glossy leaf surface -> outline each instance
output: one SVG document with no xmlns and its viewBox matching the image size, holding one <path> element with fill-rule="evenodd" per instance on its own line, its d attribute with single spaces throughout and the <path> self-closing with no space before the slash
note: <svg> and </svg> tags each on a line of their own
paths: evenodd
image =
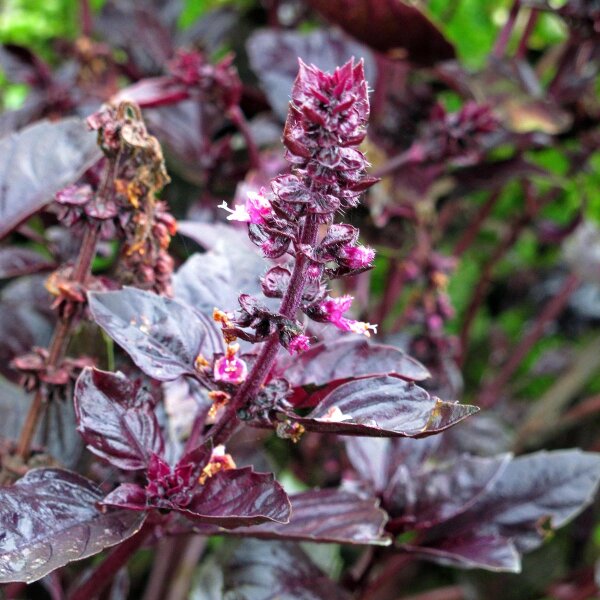
<svg viewBox="0 0 600 600">
<path fill-rule="evenodd" d="M 8 247 L 0 249 L 0 278 L 9 278 L 36 273 L 42 271 L 49 270 L 55 266 L 53 262 L 38 253 L 26 248 L 16 247 Z"/>
<path fill-rule="evenodd" d="M 96 144 L 96 135 L 88 129 L 82 119 L 71 118 L 53 123 L 42 120 L 18 132 L 0 139 L 0 238 L 5 236 L 24 220 L 42 208 L 53 199 L 53 195 L 62 188 L 78 179 L 84 171 L 101 157 L 101 153 Z"/>
<path fill-rule="evenodd" d="M 213 523 L 221 527 L 230 528 L 246 525 L 253 525 L 269 521 L 287 523 L 290 517 L 290 502 L 284 490 L 274 479 L 273 474 L 256 473 L 249 468 L 235 469 L 220 472 L 208 479 L 204 485 L 197 487 L 189 505 L 180 512 L 189 519 L 205 523 Z"/>
<path fill-rule="evenodd" d="M 164 446 L 162 435 L 154 410 L 154 402 L 148 391 L 141 387 L 141 382 L 132 382 L 122 374 L 117 374 L 86 368 L 80 375 L 76 383 L 74 399 L 77 419 L 78 429 L 91 451 L 119 468 L 127 470 L 145 469 L 152 453 L 161 454 Z"/>
<path fill-rule="evenodd" d="M 130 537 L 139 529 L 144 519 L 143 514 L 120 510 L 109 510 L 104 513 L 97 509 L 96 504 L 102 497 L 92 482 L 74 473 L 57 469 L 37 469 L 31 471 L 14 485 L 0 489 L 0 520 L 3 525 L 0 537 L 0 583 L 19 581 L 31 582 L 66 564 L 95 554 Z"/>
<path fill-rule="evenodd" d="M 348 337 L 337 340 L 319 343 L 297 356 L 281 356 L 277 363 L 276 370 L 277 375 L 286 378 L 292 386 L 323 385 L 352 378 L 380 375 L 394 375 L 410 381 L 420 381 L 429 377 L 429 372 L 423 365 L 397 348 L 381 344 L 373 344 L 360 337 Z"/>
<path fill-rule="evenodd" d="M 361 379 L 345 383 L 326 396 L 307 417 L 295 419 L 310 431 L 333 433 L 341 435 L 354 435 L 384 437 L 422 437 L 442 431 L 454 425 L 478 410 L 476 407 L 444 402 L 430 395 L 423 389 L 412 383 L 394 377 L 387 376 Z"/>
<path fill-rule="evenodd" d="M 291 496 L 292 514 L 288 524 L 266 523 L 253 527 L 238 528 L 231 533 L 265 539 L 280 539 L 351 544 L 360 544 L 389 545 L 390 539 L 384 532 L 384 526 L 387 519 L 386 513 L 378 507 L 378 502 L 372 498 L 364 499 L 349 491 L 333 489 L 325 489 L 305 492 Z"/>
<path fill-rule="evenodd" d="M 236 549 L 224 567 L 224 580 L 223 599 L 228 600 L 263 600 L 267 598 L 276 598 L 280 600 L 346 600 L 350 597 L 314 565 L 300 547 L 290 542 L 268 542 L 253 540 L 244 540 Z"/>
<path fill-rule="evenodd" d="M 309 0 L 309 4 L 329 20 L 338 25 L 357 39 L 375 50 L 388 53 L 392 56 L 402 56 L 420 65 L 430 65 L 436 62 L 454 58 L 454 48 L 437 27 L 415 6 L 400 0 L 356 0 L 351 3 L 341 0 Z"/>
<path fill-rule="evenodd" d="M 195 373 L 194 361 L 199 354 L 204 354 L 209 357 L 220 348 L 220 337 L 209 320 L 179 302 L 148 292 L 132 288 L 125 288 L 119 291 L 94 293 L 89 294 L 90 309 L 94 319 L 130 356 L 137 366 L 149 376 L 162 381 L 169 381 L 185 374 Z"/>
</svg>

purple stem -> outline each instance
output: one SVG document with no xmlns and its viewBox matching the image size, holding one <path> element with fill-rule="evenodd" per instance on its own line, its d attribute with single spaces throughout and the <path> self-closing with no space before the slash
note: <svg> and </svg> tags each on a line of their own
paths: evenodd
<svg viewBox="0 0 600 600">
<path fill-rule="evenodd" d="M 247 378 L 241 385 L 219 422 L 211 429 L 209 436 L 214 445 L 225 443 L 236 429 L 239 423 L 236 413 L 246 402 L 256 394 L 271 370 L 279 348 L 279 336 L 275 332 L 264 344 Z M 296 262 L 290 280 L 289 286 L 282 300 L 279 313 L 290 320 L 294 317 L 300 305 L 307 280 L 307 269 L 310 260 L 303 254 L 297 253 Z M 319 225 L 317 215 L 307 215 L 301 234 L 300 243 L 305 245 L 314 246 L 317 239 Z"/>
<path fill-rule="evenodd" d="M 259 150 L 253 138 L 247 121 L 242 111 L 239 106 L 235 105 L 229 109 L 229 116 L 234 125 L 235 125 L 243 137 L 246 143 L 251 169 L 257 170 L 261 167 L 261 162 Z"/>
<path fill-rule="evenodd" d="M 492 53 L 495 58 L 500 59 L 504 55 L 520 9 L 520 0 L 515 0 L 511 8 L 508 18 L 499 35 L 494 46 Z"/>
</svg>

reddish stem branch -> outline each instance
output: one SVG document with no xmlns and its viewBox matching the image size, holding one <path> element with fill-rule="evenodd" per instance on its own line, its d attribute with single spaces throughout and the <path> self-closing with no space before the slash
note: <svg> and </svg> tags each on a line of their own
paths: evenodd
<svg viewBox="0 0 600 600">
<path fill-rule="evenodd" d="M 465 590 L 461 585 L 454 585 L 439 588 L 418 594 L 409 596 L 403 596 L 398 600 L 464 600 L 466 595 Z"/>
<path fill-rule="evenodd" d="M 527 52 L 529 39 L 537 23 L 539 16 L 539 11 L 534 8 L 530 11 L 528 20 L 520 40 L 515 56 L 516 59 L 521 60 L 525 57 Z"/>
<path fill-rule="evenodd" d="M 44 386 L 40 385 L 36 391 L 33 401 L 30 407 L 17 444 L 17 455 L 26 461 L 30 451 L 30 447 L 45 409 L 47 400 Z M 91 226 L 86 229 L 77 261 L 74 267 L 72 278 L 73 282 L 83 285 L 88 276 L 95 253 L 99 230 L 97 226 Z M 65 354 L 68 344 L 74 315 L 71 311 L 67 316 L 60 318 L 56 326 L 49 349 L 48 359 L 46 366 L 51 369 L 58 366 Z"/>
<path fill-rule="evenodd" d="M 498 59 L 502 58 L 504 55 L 520 10 L 520 0 L 515 0 L 512 6 L 507 19 L 496 40 L 492 53 L 493 56 Z"/>
<path fill-rule="evenodd" d="M 139 549 L 154 530 L 153 526 L 146 524 L 134 535 L 112 549 L 103 562 L 91 573 L 89 577 L 68 596 L 68 600 L 91 600 L 98 597 L 106 588 L 111 582 L 120 569 L 124 566 L 135 552 Z"/>
<path fill-rule="evenodd" d="M 574 274 L 570 274 L 564 282 L 559 292 L 551 298 L 537 318 L 532 327 L 511 352 L 509 360 L 505 364 L 496 378 L 482 390 L 478 405 L 488 407 L 494 404 L 509 381 L 531 349 L 543 335 L 547 325 L 558 317 L 565 307 L 571 296 L 580 284 L 579 278 Z"/>
<path fill-rule="evenodd" d="M 259 150 L 253 138 L 247 121 L 242 111 L 239 106 L 235 105 L 229 109 L 229 116 L 234 125 L 235 125 L 243 137 L 247 148 L 251 169 L 256 170 L 260 168 L 261 162 Z"/>
<path fill-rule="evenodd" d="M 490 195 L 483 205 L 479 209 L 475 216 L 457 243 L 452 254 L 458 258 L 471 246 L 476 239 L 481 229 L 483 224 L 490 214 L 500 198 L 501 190 L 495 190 Z"/>
<path fill-rule="evenodd" d="M 497 265 L 517 241 L 521 233 L 530 221 L 529 216 L 525 215 L 518 220 L 511 228 L 507 235 L 498 245 L 484 266 L 468 306 L 462 326 L 460 336 L 460 353 L 459 365 L 463 364 L 465 359 L 471 330 L 480 307 L 485 299 L 486 294 L 491 283 L 492 273 Z"/>
<path fill-rule="evenodd" d="M 279 349 L 279 336 L 275 332 L 264 344 L 250 372 L 229 404 L 228 408 L 219 421 L 211 430 L 209 435 L 215 445 L 222 444 L 230 437 L 237 427 L 238 423 L 237 412 L 246 402 L 256 394 L 268 375 L 272 367 Z M 307 279 L 307 269 L 309 265 L 309 260 L 304 254 L 298 253 L 288 288 L 282 300 L 279 313 L 285 317 L 291 319 L 295 316 L 300 304 Z M 315 246 L 319 225 L 316 215 L 307 215 L 302 231 L 300 243 L 310 246 Z"/>
</svg>

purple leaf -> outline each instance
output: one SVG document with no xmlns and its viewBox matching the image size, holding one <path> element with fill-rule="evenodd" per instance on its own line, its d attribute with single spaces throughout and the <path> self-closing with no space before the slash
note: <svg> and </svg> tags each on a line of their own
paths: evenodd
<svg viewBox="0 0 600 600">
<path fill-rule="evenodd" d="M 219 472 L 207 480 L 205 484 L 196 488 L 190 504 L 179 511 L 187 518 L 198 522 L 217 525 L 221 527 L 230 528 L 246 525 L 254 525 L 268 521 L 287 523 L 290 517 L 290 502 L 284 490 L 274 479 L 272 474 L 255 473 L 250 467 L 234 469 Z"/>
<path fill-rule="evenodd" d="M 445 564 L 519 572 L 521 562 L 514 559 L 514 549 L 519 553 L 531 551 L 542 543 L 549 529 L 559 528 L 575 517 L 592 502 L 600 481 L 600 455 L 573 450 L 561 450 L 550 452 L 544 451 L 517 458 L 510 462 L 501 475 L 469 510 L 431 529 L 427 534 L 426 542 L 418 551 L 438 558 Z"/>
<path fill-rule="evenodd" d="M 303 551 L 295 544 L 287 542 L 268 542 L 253 540 L 244 540 L 236 549 L 224 568 L 224 581 L 223 598 L 230 600 L 263 600 L 267 598 L 282 600 L 348 600 L 349 596 L 314 565 Z"/>
<path fill-rule="evenodd" d="M 222 340 L 211 321 L 183 304 L 165 297 L 133 288 L 125 288 L 119 291 L 109 292 L 89 293 L 90 310 L 95 321 L 127 352 L 138 367 L 149 376 L 162 381 L 173 380 L 182 375 L 195 373 L 195 361 L 200 353 L 210 359 L 214 353 L 222 350 Z"/>
<path fill-rule="evenodd" d="M 394 375 L 410 381 L 421 381 L 431 376 L 426 368 L 417 361 L 395 347 L 379 344 L 371 344 L 364 338 L 346 338 L 317 344 L 302 354 L 292 357 L 283 354 L 276 365 L 276 376 L 284 377 L 295 387 L 310 385 L 324 385 L 337 381 L 377 375 Z"/>
<path fill-rule="evenodd" d="M 423 469 L 416 477 L 417 481 L 414 484 L 417 490 L 416 501 L 410 509 L 414 517 L 414 529 L 425 529 L 454 517 L 465 512 L 485 494 L 489 493 L 491 488 L 502 475 L 512 457 L 509 453 L 492 458 L 484 458 L 465 456 L 459 457 L 450 463 Z M 397 493 L 390 489 L 389 494 L 393 502 L 398 500 Z"/>
<path fill-rule="evenodd" d="M 414 63 L 423 66 L 429 66 L 439 61 L 449 60 L 455 57 L 454 48 L 441 32 L 418 8 L 400 0 L 355 0 L 351 3 L 344 0 L 309 0 L 309 4 L 329 20 L 338 25 L 357 39 L 377 51 L 388 53 L 392 56 L 405 56 Z"/>
<path fill-rule="evenodd" d="M 354 544 L 389 545 L 391 539 L 383 532 L 387 518 L 386 513 L 378 507 L 378 501 L 373 498 L 364 499 L 349 491 L 333 489 L 324 489 L 305 492 L 291 496 L 292 513 L 289 523 L 264 523 L 258 526 L 238 528 L 232 531 L 232 535 L 240 535 L 265 539 L 283 539 L 344 544 Z"/>
<path fill-rule="evenodd" d="M 130 470 L 145 469 L 152 453 L 162 455 L 164 444 L 159 425 L 154 410 L 154 402 L 149 392 L 142 387 L 140 381 L 132 382 L 122 374 L 117 374 L 86 368 L 81 373 L 76 384 L 74 398 L 78 429 L 91 451 L 121 469 Z"/>
<path fill-rule="evenodd" d="M 450 538 L 442 541 L 435 545 L 426 547 L 419 547 L 404 545 L 399 547 L 424 558 L 440 564 L 462 568 L 479 568 L 491 571 L 518 573 L 522 570 L 520 556 L 512 540 L 496 535 L 483 535 L 467 533 L 463 536 Z"/>
<path fill-rule="evenodd" d="M 101 157 L 101 153 L 96 144 L 96 135 L 89 131 L 82 120 L 75 118 L 71 118 L 53 123 L 44 121 L 36 123 L 0 140 L 0 238 L 4 237 L 23 221 L 49 203 L 57 191 L 78 179 L 82 173 Z"/>
<path fill-rule="evenodd" d="M 138 511 L 143 511 L 148 510 L 146 490 L 137 484 L 131 483 L 123 483 L 106 496 L 101 502 L 104 505 Z"/>
<path fill-rule="evenodd" d="M 74 473 L 57 469 L 34 469 L 12 486 L 0 488 L 0 521 L 3 525 L 0 541 L 0 583 L 20 581 L 29 583 L 70 562 L 91 556 L 128 538 L 138 531 L 144 520 L 144 515 L 129 511 L 115 510 L 100 512 L 95 505 L 103 497 L 92 482 Z"/>
<path fill-rule="evenodd" d="M 238 309 L 238 297 L 241 292 L 251 295 L 261 295 L 260 277 L 265 271 L 265 261 L 254 249 L 248 250 L 245 243 L 240 247 L 220 245 L 215 249 L 202 254 L 198 253 L 193 255 L 179 268 L 173 282 L 175 297 L 192 306 L 198 311 L 211 316 L 214 308 L 228 311 Z M 279 302 L 267 302 L 268 305 L 278 308 Z"/>
<path fill-rule="evenodd" d="M 306 430 L 343 435 L 352 435 L 382 437 L 422 437 L 443 431 L 478 411 L 477 407 L 446 402 L 431 396 L 423 389 L 411 382 L 407 382 L 394 377 L 385 376 L 361 379 L 345 383 L 326 396 L 307 417 L 294 417 Z"/>
<path fill-rule="evenodd" d="M 24 275 L 33 274 L 42 271 L 50 270 L 56 266 L 52 261 L 29 249 L 18 247 L 8 247 L 0 249 L 0 278 L 11 278 Z"/>
<path fill-rule="evenodd" d="M 352 57 L 364 58 L 367 79 L 374 82 L 375 76 L 374 61 L 369 50 L 337 31 L 330 29 L 319 29 L 306 34 L 290 31 L 267 29 L 253 33 L 246 44 L 251 65 L 261 84 L 276 115 L 284 122 L 287 116 L 290 92 L 298 71 L 298 57 L 308 64 L 314 64 L 322 70 L 333 72 L 336 67 L 343 64 Z"/>
</svg>

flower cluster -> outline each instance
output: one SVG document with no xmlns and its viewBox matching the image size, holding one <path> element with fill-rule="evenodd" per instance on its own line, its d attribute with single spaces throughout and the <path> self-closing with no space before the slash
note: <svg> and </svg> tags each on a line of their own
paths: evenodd
<svg viewBox="0 0 600 600">
<path fill-rule="evenodd" d="M 352 297 L 331 298 L 326 282 L 336 278 L 361 272 L 371 267 L 375 254 L 373 250 L 358 243 L 359 230 L 347 224 L 334 223 L 336 212 L 357 205 L 360 194 L 377 180 L 365 175 L 368 164 L 358 146 L 365 137 L 369 111 L 368 92 L 362 64 L 350 61 L 330 75 L 300 61 L 299 73 L 295 82 L 283 140 L 287 150 L 286 157 L 292 166 L 292 173 L 278 176 L 271 181 L 270 189 L 247 193 L 245 201 L 230 208 L 224 202 L 221 207 L 229 212 L 228 219 L 248 223 L 250 237 L 267 258 L 276 259 L 288 253 L 294 257 L 294 266 L 278 265 L 270 269 L 263 278 L 263 292 L 269 298 L 282 298 L 281 313 L 274 313 L 256 299 L 245 295 L 240 296 L 240 309 L 223 328 L 229 342 L 237 337 L 259 343 L 277 333 L 281 344 L 292 354 L 306 350 L 311 342 L 294 316 L 297 308 L 318 322 L 330 322 L 342 330 L 367 335 L 377 327 L 342 316 L 350 307 Z"/>
</svg>

